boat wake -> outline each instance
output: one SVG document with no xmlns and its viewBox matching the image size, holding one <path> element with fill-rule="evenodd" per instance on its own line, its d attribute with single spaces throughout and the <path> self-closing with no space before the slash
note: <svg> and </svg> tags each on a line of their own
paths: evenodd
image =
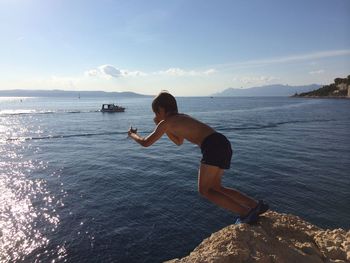
<svg viewBox="0 0 350 263">
<path fill-rule="evenodd" d="M 0 110 L 0 117 L 7 117 L 23 115 L 35 115 L 54 114 L 70 114 L 83 113 L 87 113 L 100 112 L 100 110 L 88 110 L 84 111 L 78 110 L 58 110 L 54 111 L 48 110 L 49 111 L 43 110 L 44 111 L 32 110 Z"/>
<path fill-rule="evenodd" d="M 316 123 L 322 122 L 326 122 L 335 121 L 331 119 L 329 120 L 324 120 L 320 119 L 322 120 L 301 120 L 287 121 L 271 123 L 254 125 L 250 125 L 238 127 L 224 127 L 216 126 L 215 128 L 218 130 L 222 131 L 241 130 L 257 130 L 262 129 L 275 128 L 284 125 L 300 123 L 311 123 L 318 122 Z"/>
<path fill-rule="evenodd" d="M 335 120 L 329 119 L 330 120 L 324 119 L 325 120 L 321 119 L 317 120 L 299 120 L 279 122 L 263 124 L 255 125 L 250 125 L 238 127 L 228 127 L 217 125 L 213 127 L 219 131 L 228 131 L 251 130 L 256 130 L 274 128 L 284 125 L 299 123 L 328 122 Z M 94 136 L 115 135 L 127 135 L 127 131 L 120 131 L 118 132 L 113 132 L 91 133 L 76 134 L 60 135 L 52 135 L 36 137 L 22 137 L 6 138 L 5 141 L 21 141 L 38 140 L 61 139 L 76 137 L 90 137 Z M 139 132 L 139 134 L 148 134 L 153 131 L 142 131 L 144 132 Z"/>
<path fill-rule="evenodd" d="M 89 133 L 79 134 L 59 135 L 52 135 L 36 137 L 21 137 L 7 138 L 6 141 L 20 141 L 39 140 L 59 139 L 60 139 L 76 137 L 87 137 L 94 136 L 113 135 L 127 135 L 127 132 L 105 132 L 101 133 Z"/>
</svg>

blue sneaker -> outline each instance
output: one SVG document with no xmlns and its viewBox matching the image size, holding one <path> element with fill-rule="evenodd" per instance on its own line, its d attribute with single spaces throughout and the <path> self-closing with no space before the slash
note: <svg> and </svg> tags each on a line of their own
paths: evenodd
<svg viewBox="0 0 350 263">
<path fill-rule="evenodd" d="M 262 200 L 259 200 L 257 206 L 254 208 L 250 209 L 249 213 L 245 216 L 239 216 L 235 218 L 235 223 L 233 224 L 240 224 L 242 223 L 253 224 L 257 223 L 259 216 L 269 210 L 269 205 Z"/>
<path fill-rule="evenodd" d="M 260 215 L 264 213 L 269 210 L 269 205 L 262 200 L 260 200 L 259 199 L 258 204 L 256 208 L 253 209 L 256 209 L 260 204 L 259 212 L 258 210 L 258 215 Z"/>
<path fill-rule="evenodd" d="M 242 224 L 243 223 L 240 216 L 237 216 L 236 218 L 235 216 L 235 220 L 234 224 Z"/>
<path fill-rule="evenodd" d="M 259 209 L 256 209 L 259 207 L 259 203 L 258 206 L 256 208 L 252 209 L 250 209 L 249 213 L 245 216 L 238 216 L 236 219 L 234 224 L 239 224 L 246 223 L 251 225 L 257 223 L 259 215 L 258 213 Z"/>
</svg>

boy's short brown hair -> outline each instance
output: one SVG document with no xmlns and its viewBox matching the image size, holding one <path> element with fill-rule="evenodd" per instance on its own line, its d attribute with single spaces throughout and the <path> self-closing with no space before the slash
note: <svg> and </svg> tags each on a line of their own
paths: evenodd
<svg viewBox="0 0 350 263">
<path fill-rule="evenodd" d="M 166 111 L 164 112 L 174 114 L 178 113 L 178 109 L 177 104 L 175 97 L 166 91 L 162 91 L 155 97 L 152 103 L 152 109 L 154 113 L 159 112 L 159 108 L 161 107 Z"/>
</svg>

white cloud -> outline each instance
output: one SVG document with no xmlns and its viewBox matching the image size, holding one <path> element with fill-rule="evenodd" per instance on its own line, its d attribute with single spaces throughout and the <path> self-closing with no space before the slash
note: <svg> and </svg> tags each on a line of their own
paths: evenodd
<svg viewBox="0 0 350 263">
<path fill-rule="evenodd" d="M 141 71 L 126 71 L 122 70 L 123 77 L 124 76 L 138 77 L 141 76 L 146 76 L 149 75 Z"/>
<path fill-rule="evenodd" d="M 90 77 L 97 76 L 99 74 L 99 70 L 95 69 L 92 69 L 85 72 L 86 77 L 87 76 L 92 76 Z"/>
<path fill-rule="evenodd" d="M 319 69 L 321 70 L 311 71 L 308 73 L 311 75 L 315 75 L 324 73 L 324 70 L 323 69 Z"/>
<path fill-rule="evenodd" d="M 107 65 L 102 65 L 96 68 L 92 69 L 89 70 L 85 72 L 85 75 L 91 77 L 99 77 L 108 79 L 124 77 L 131 77 L 146 76 L 147 74 L 141 71 L 131 71 L 119 69 L 115 66 L 106 64 Z"/>
<path fill-rule="evenodd" d="M 111 65 L 103 65 L 99 67 L 98 68 L 102 75 L 106 77 L 107 78 L 120 78 L 118 77 L 122 76 L 122 72 L 118 69 L 115 67 Z"/>
<path fill-rule="evenodd" d="M 203 72 L 203 73 L 207 75 L 216 73 L 218 71 L 215 69 L 209 69 Z"/>
<path fill-rule="evenodd" d="M 158 73 L 162 75 L 162 74 L 166 75 L 177 76 L 183 76 L 187 74 L 188 74 L 190 73 L 185 71 L 185 70 L 178 68 L 170 68 L 168 69 L 163 71 L 159 71 Z M 157 72 L 155 73 L 157 74 Z"/>
<path fill-rule="evenodd" d="M 122 72 L 118 69 L 115 67 L 111 65 L 102 65 L 96 68 L 92 69 L 91 69 L 85 72 L 85 76 L 94 77 L 98 77 L 110 79 L 113 78 L 117 78 L 121 76 L 122 76 Z"/>
<path fill-rule="evenodd" d="M 190 70 L 186 70 L 179 68 L 169 68 L 169 69 L 161 71 L 155 72 L 154 74 L 174 76 L 201 76 L 208 75 L 218 72 L 214 69 L 210 69 L 203 71 Z"/>
<path fill-rule="evenodd" d="M 271 76 L 242 76 L 240 77 L 235 77 L 234 76 L 233 81 L 238 82 L 245 84 L 261 84 L 270 82 L 278 79 L 278 78 Z"/>
<path fill-rule="evenodd" d="M 100 77 L 110 79 L 114 78 L 127 77 L 142 77 L 152 75 L 157 75 L 180 76 L 202 76 L 214 74 L 218 71 L 212 68 L 207 70 L 202 71 L 192 70 L 186 70 L 179 68 L 170 68 L 166 70 L 157 71 L 149 74 L 141 71 L 135 70 L 134 71 L 119 69 L 112 65 L 105 64 L 93 69 L 91 69 L 85 72 L 85 76 L 94 77 Z"/>
</svg>

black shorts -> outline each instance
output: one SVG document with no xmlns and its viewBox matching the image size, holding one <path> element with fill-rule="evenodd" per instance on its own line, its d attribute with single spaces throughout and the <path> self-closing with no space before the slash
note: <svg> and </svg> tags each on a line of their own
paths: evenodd
<svg viewBox="0 0 350 263">
<path fill-rule="evenodd" d="M 201 145 L 201 151 L 203 156 L 200 163 L 216 166 L 222 169 L 229 169 L 231 161 L 232 153 L 231 143 L 229 141 L 225 136 L 220 133 L 215 132 L 204 139 Z"/>
</svg>

